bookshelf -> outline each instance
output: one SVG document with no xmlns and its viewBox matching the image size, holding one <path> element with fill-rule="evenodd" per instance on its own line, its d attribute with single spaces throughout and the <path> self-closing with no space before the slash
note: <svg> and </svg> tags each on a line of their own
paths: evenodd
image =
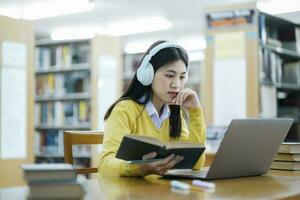
<svg viewBox="0 0 300 200">
<path fill-rule="evenodd" d="M 296 120 L 286 140 L 288 141 L 299 140 L 300 98 L 300 63 L 300 32 L 299 25 L 280 18 L 259 11 L 256 7 L 255 3 L 243 3 L 241 4 L 221 5 L 206 8 L 206 40 L 207 46 L 205 52 L 205 57 L 203 68 L 201 89 L 202 93 L 201 99 L 204 109 L 205 118 L 208 125 L 213 127 L 228 126 L 231 120 L 235 118 L 280 117 L 290 117 Z"/>
<path fill-rule="evenodd" d="M 78 41 L 78 42 L 48 43 L 37 44 L 35 50 L 35 71 L 35 79 L 36 81 L 35 94 L 35 157 L 37 163 L 46 162 L 63 162 L 63 131 L 68 129 L 83 130 L 91 130 L 90 116 L 91 104 L 90 106 L 91 92 L 91 64 L 90 57 L 91 52 L 90 41 Z M 78 163 L 83 163 L 82 159 L 90 159 L 90 153 L 89 147 L 76 146 L 73 153 L 77 155 Z"/>
<path fill-rule="evenodd" d="M 18 20 L 7 17 L 0 16 L 0 24 L 3 29 L 0 33 L 0 178 L 0 188 L 25 185 L 20 165 L 26 163 L 32 163 L 34 159 L 33 147 L 33 136 L 34 128 L 33 117 L 34 97 L 33 99 L 34 89 L 33 53 L 34 45 L 34 35 L 32 23 L 25 20 Z"/>
<path fill-rule="evenodd" d="M 124 63 L 123 90 L 124 90 L 129 86 L 130 82 L 134 75 L 138 67 L 143 55 L 143 53 L 126 54 L 127 53 L 123 54 Z M 190 67 L 189 78 L 186 87 L 188 87 L 196 91 L 199 97 L 200 97 L 201 79 L 201 74 L 202 60 L 194 60 L 190 61 Z M 201 52 L 198 53 L 201 54 Z"/>
<path fill-rule="evenodd" d="M 273 98 L 275 102 L 272 109 L 276 117 L 289 117 L 294 119 L 294 123 L 285 141 L 300 141 L 300 25 L 288 21 L 280 18 L 263 13 L 258 13 L 259 37 L 259 62 L 261 63 L 260 78 L 260 85 L 266 89 L 274 92 L 269 92 L 269 98 Z M 264 99 L 261 100 L 263 103 Z"/>
<path fill-rule="evenodd" d="M 64 162 L 63 137 L 64 130 L 92 130 L 103 129 L 99 125 L 103 119 L 100 113 L 104 113 L 107 108 L 101 104 L 101 99 L 104 99 L 103 94 L 111 102 L 116 98 L 102 93 L 103 88 L 99 87 L 99 82 L 102 82 L 102 76 L 105 72 L 109 66 L 103 66 L 102 58 L 108 58 L 114 62 L 116 74 L 121 66 L 119 56 L 119 43 L 117 39 L 112 37 L 96 35 L 93 39 L 88 40 L 53 42 L 53 41 L 37 43 L 35 50 L 35 78 L 36 82 L 35 87 L 35 163 L 50 162 Z M 97 152 L 91 149 L 93 147 L 86 145 L 76 145 L 73 149 L 73 154 L 75 158 L 74 163 L 81 167 L 89 167 L 96 162 Z M 119 83 L 115 83 L 110 89 L 119 93 Z"/>
</svg>

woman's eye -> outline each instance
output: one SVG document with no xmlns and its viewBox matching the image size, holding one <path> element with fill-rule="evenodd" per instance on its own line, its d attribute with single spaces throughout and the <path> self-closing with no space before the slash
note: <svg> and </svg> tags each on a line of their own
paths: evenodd
<svg viewBox="0 0 300 200">
<path fill-rule="evenodd" d="M 186 78 L 185 76 L 180 76 L 181 81 L 182 80 Z"/>
<path fill-rule="evenodd" d="M 166 74 L 166 77 L 171 78 L 173 78 L 175 76 L 171 74 Z"/>
</svg>

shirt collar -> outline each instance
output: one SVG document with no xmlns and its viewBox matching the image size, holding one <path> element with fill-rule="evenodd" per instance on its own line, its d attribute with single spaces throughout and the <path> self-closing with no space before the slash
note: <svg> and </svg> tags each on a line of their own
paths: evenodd
<svg viewBox="0 0 300 200">
<path fill-rule="evenodd" d="M 159 115 L 156 109 L 151 100 L 150 100 L 146 103 L 145 107 L 150 117 L 151 116 L 156 115 L 156 116 L 162 120 L 160 121 L 162 121 L 168 118 L 170 114 L 170 110 L 168 105 L 166 104 L 163 105 L 163 111 L 161 116 L 159 117 Z"/>
</svg>

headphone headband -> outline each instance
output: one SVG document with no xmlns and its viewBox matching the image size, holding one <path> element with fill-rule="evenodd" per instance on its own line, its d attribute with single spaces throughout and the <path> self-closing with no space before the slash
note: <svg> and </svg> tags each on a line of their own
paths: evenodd
<svg viewBox="0 0 300 200">
<path fill-rule="evenodd" d="M 140 83 L 145 86 L 147 86 L 151 84 L 153 80 L 154 76 L 154 71 L 153 67 L 150 62 L 151 58 L 157 53 L 161 50 L 163 49 L 172 47 L 181 49 L 182 50 L 188 55 L 185 49 L 179 45 L 173 42 L 164 42 L 160 44 L 159 44 L 150 50 L 148 54 L 144 57 L 138 69 L 137 70 L 137 78 Z M 189 69 L 189 65 L 188 63 L 187 70 L 188 71 Z"/>
</svg>

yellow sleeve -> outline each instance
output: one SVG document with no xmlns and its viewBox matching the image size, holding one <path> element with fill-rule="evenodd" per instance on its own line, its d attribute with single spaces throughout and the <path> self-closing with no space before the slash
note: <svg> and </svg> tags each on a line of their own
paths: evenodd
<svg viewBox="0 0 300 200">
<path fill-rule="evenodd" d="M 206 126 L 203 114 L 202 106 L 198 108 L 188 109 L 189 115 L 189 124 L 188 128 L 184 120 L 182 122 L 182 128 L 183 132 L 182 134 L 183 140 L 186 140 L 191 142 L 200 143 L 200 144 L 205 145 L 206 135 Z M 204 165 L 205 158 L 205 154 L 203 153 L 193 168 L 194 170 L 198 170 L 202 168 Z"/>
<path fill-rule="evenodd" d="M 98 170 L 101 176 L 105 175 L 106 176 L 141 176 L 142 174 L 139 169 L 139 165 L 135 164 L 128 164 L 123 160 L 115 158 L 116 153 L 118 149 L 124 135 L 131 133 L 136 119 L 134 114 L 130 113 L 131 109 L 122 102 L 119 102 L 114 108 L 110 115 L 105 124 L 104 137 L 103 145 L 99 163 Z"/>
</svg>

